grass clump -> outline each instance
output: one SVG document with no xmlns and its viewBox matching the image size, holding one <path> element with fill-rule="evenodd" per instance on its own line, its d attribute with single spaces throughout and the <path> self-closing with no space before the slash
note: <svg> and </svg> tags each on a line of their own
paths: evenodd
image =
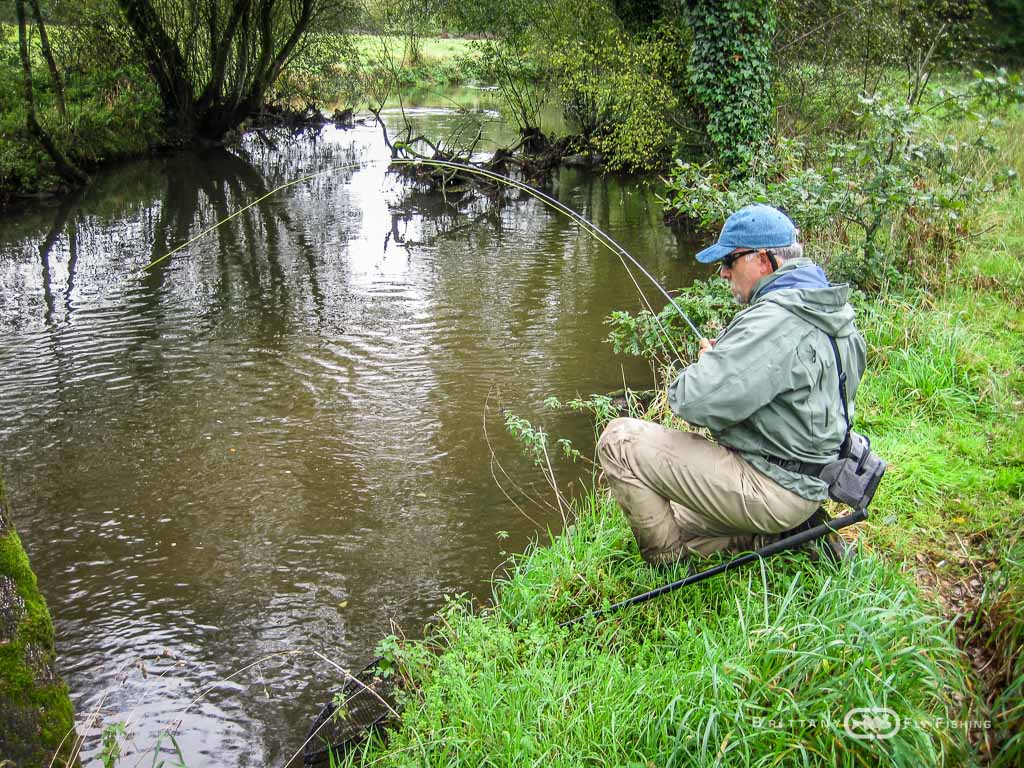
<svg viewBox="0 0 1024 768">
<path fill-rule="evenodd" d="M 482 764 L 625 765 L 858 765 L 882 760 L 893 765 L 958 764 L 965 751 L 965 732 L 944 722 L 961 712 L 968 685 L 949 630 L 924 608 L 906 577 L 880 559 L 868 555 L 843 568 L 811 567 L 803 554 L 779 558 L 663 597 L 600 621 L 560 629 L 557 622 L 667 582 L 673 575 L 644 565 L 618 508 L 601 494 L 585 498 L 575 523 L 548 547 L 536 547 L 515 562 L 511 575 L 496 585 L 494 609 L 475 614 L 463 601 L 451 604 L 425 643 L 405 645 L 398 656 L 413 686 L 400 726 L 385 745 L 373 742 L 362 757 L 363 764 L 418 765 Z M 899 714 L 904 726 L 887 741 L 860 741 L 844 731 L 846 714 L 856 707 L 887 707 Z"/>
</svg>

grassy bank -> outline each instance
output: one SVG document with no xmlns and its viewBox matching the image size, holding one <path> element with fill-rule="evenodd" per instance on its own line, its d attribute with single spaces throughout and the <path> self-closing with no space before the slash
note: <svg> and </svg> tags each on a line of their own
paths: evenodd
<svg viewBox="0 0 1024 768">
<path fill-rule="evenodd" d="M 455 84 L 465 82 L 470 75 L 465 71 L 463 65 L 467 59 L 475 58 L 476 54 L 472 40 L 464 38 L 441 37 L 401 38 L 387 38 L 377 35 L 360 34 L 354 36 L 354 47 L 364 61 L 374 61 L 385 55 L 389 56 L 393 66 L 409 69 L 417 82 L 424 84 Z"/>
<path fill-rule="evenodd" d="M 152 151 L 164 142 L 161 106 L 156 88 L 141 65 L 111 65 L 68 68 L 63 72 L 67 117 L 59 118 L 55 92 L 44 62 L 36 46 L 31 46 L 33 90 L 38 121 L 53 141 L 74 164 L 87 172 L 111 162 Z M 30 134 L 26 124 L 27 110 L 23 93 L 23 74 L 18 53 L 17 27 L 0 23 L 0 54 L 8 64 L 0 72 L 0 205 L 17 197 L 34 197 L 63 191 L 63 184 L 55 172 L 52 161 L 37 139 Z M 62 30 L 57 26 L 51 32 L 55 40 L 61 38 Z"/>
<path fill-rule="evenodd" d="M 956 648 L 941 621 L 923 607 L 909 580 L 881 558 L 867 554 L 853 566 L 837 570 L 809 567 L 804 555 L 791 556 L 664 597 L 605 621 L 560 630 L 555 622 L 663 583 L 674 575 L 643 566 L 617 508 L 600 496 L 584 501 L 575 525 L 552 543 L 527 554 L 510 580 L 498 586 L 496 609 L 475 616 L 459 605 L 449 610 L 430 642 L 439 656 L 418 645 L 407 647 L 401 660 L 419 688 L 407 704 L 401 730 L 384 746 L 368 750 L 364 761 L 403 765 L 649 765 L 782 764 L 852 765 L 875 762 L 880 751 L 897 764 L 956 764 L 967 752 L 965 729 L 933 726 L 938 718 L 968 719 L 967 682 Z M 879 706 L 895 709 L 907 725 L 889 742 L 866 742 L 845 737 L 844 720 L 852 708 Z"/>
<path fill-rule="evenodd" d="M 382 80 L 402 89 L 419 89 L 481 84 L 480 53 L 472 39 L 460 38 L 357 34 L 352 36 L 352 60 L 345 65 L 361 90 L 373 95 Z"/>
<path fill-rule="evenodd" d="M 859 530 L 859 558 L 838 569 L 811 565 L 803 555 L 789 555 L 627 610 L 606 621 L 559 630 L 557 622 L 680 577 L 643 566 L 619 509 L 598 489 L 580 503 L 574 526 L 515 561 L 510 577 L 496 585 L 494 607 L 479 611 L 454 603 L 424 643 L 406 643 L 394 655 L 413 685 L 400 726 L 386 744 L 376 743 L 352 763 L 396 765 L 872 765 L 1019 765 L 1024 759 L 1024 544 L 1020 532 L 1024 487 L 1024 194 L 1017 185 L 984 204 L 981 231 L 940 279 L 858 300 L 860 324 L 870 346 L 869 370 L 858 396 L 857 425 L 891 463 L 867 524 Z M 843 726 L 847 713 L 859 707 L 887 707 L 902 719 L 898 733 L 886 740 L 854 739 Z M 1010 164 L 1021 169 L 1020 144 L 1002 150 Z"/>
</svg>

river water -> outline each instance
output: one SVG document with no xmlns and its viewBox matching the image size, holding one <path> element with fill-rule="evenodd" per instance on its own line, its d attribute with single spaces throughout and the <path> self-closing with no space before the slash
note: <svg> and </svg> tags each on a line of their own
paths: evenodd
<svg viewBox="0 0 1024 768">
<path fill-rule="evenodd" d="M 60 665 L 76 704 L 87 764 L 99 765 L 99 732 L 112 723 L 127 723 L 123 765 L 135 765 L 146 750 L 172 747 L 160 730 L 172 726 L 189 767 L 284 765 L 301 744 L 308 722 L 341 682 L 332 662 L 350 669 L 368 661 L 381 637 L 395 631 L 416 638 L 446 597 L 466 592 L 484 600 L 504 558 L 562 524 L 546 480 L 503 429 L 503 409 L 532 420 L 592 455 L 593 433 L 586 417 L 545 411 L 542 400 L 651 385 L 647 365 L 612 355 L 603 320 L 614 309 L 638 310 L 642 300 L 619 260 L 567 220 L 527 196 L 511 193 L 498 208 L 481 199 L 428 193 L 389 171 L 380 127 L 370 122 L 345 131 L 329 127 L 313 136 L 246 137 L 241 148 L 148 159 L 105 172 L 76 197 L 5 214 L 0 222 L 0 457 L 15 517 L 55 620 Z M 667 286 L 677 287 L 693 280 L 692 243 L 663 225 L 653 191 L 626 181 L 563 168 L 545 189 L 607 230 Z M 470 120 L 486 123 L 481 151 L 510 139 L 509 130 L 487 109 L 466 113 L 442 101 L 410 110 L 418 131 L 451 136 Z M 139 269 L 284 182 L 343 165 L 274 194 L 139 276 Z M 559 464 L 560 482 L 571 492 L 590 469 Z M 393 129 L 401 114 L 385 112 Z M 660 308 L 652 286 L 643 291 Z"/>
</svg>

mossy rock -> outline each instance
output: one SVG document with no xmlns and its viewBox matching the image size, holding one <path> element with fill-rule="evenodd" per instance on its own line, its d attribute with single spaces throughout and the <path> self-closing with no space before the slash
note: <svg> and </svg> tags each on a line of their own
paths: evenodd
<svg viewBox="0 0 1024 768">
<path fill-rule="evenodd" d="M 0 768 L 50 766 L 68 766 L 74 742 L 74 713 L 67 689 L 56 671 L 52 620 L 21 542 L 12 525 L 2 477 L 0 477 Z M 59 748 L 60 754 L 53 759 Z"/>
</svg>

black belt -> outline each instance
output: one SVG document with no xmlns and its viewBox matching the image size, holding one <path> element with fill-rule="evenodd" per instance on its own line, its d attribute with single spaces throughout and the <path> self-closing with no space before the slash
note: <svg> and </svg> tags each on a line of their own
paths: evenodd
<svg viewBox="0 0 1024 768">
<path fill-rule="evenodd" d="M 770 463 L 792 472 L 818 477 L 827 464 L 819 464 L 804 462 L 797 460 L 787 460 L 767 455 L 766 460 Z"/>
</svg>

